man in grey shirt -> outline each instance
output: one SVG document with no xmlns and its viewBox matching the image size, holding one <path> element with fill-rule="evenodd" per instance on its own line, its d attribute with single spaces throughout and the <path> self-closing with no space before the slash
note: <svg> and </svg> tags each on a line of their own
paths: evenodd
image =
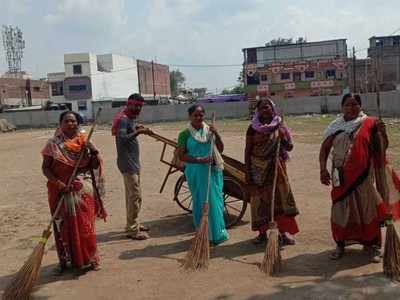
<svg viewBox="0 0 400 300">
<path fill-rule="evenodd" d="M 143 97 L 139 94 L 133 94 L 129 96 L 125 109 L 116 115 L 113 122 L 112 132 L 115 137 L 117 152 L 117 165 L 124 178 L 125 192 L 127 215 L 127 222 L 126 229 L 128 237 L 138 240 L 145 240 L 150 236 L 146 233 L 149 229 L 138 223 L 138 217 L 141 207 L 142 202 L 140 184 L 140 170 L 139 147 L 137 136 L 141 134 L 150 134 L 152 130 L 136 124 L 135 120 L 140 114 L 144 101 Z"/>
</svg>

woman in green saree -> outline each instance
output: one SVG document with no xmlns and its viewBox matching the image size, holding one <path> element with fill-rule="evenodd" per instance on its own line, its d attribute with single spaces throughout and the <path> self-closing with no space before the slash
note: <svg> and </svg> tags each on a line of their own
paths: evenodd
<svg viewBox="0 0 400 300">
<path fill-rule="evenodd" d="M 213 125 L 207 125 L 204 121 L 205 110 L 202 106 L 197 104 L 190 107 L 188 110 L 190 121 L 188 128 L 180 132 L 178 139 L 178 156 L 180 160 L 184 162 L 185 168 L 184 172 L 193 200 L 193 214 L 194 224 L 196 228 L 199 226 L 205 202 L 207 198 L 207 191 L 209 170 L 210 158 L 211 160 L 211 167 L 210 188 L 208 200 L 209 210 L 209 239 L 215 245 L 228 240 L 228 233 L 225 227 L 224 217 L 223 212 L 224 208 L 223 191 L 223 161 L 220 154 L 223 150 L 224 146 L 221 138 L 216 129 Z M 215 146 L 211 150 L 211 140 L 212 136 L 215 140 Z"/>
</svg>

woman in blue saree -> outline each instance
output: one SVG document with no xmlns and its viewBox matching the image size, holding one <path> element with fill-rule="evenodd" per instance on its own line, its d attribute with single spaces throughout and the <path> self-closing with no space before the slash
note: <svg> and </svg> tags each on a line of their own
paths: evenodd
<svg viewBox="0 0 400 300">
<path fill-rule="evenodd" d="M 213 125 L 208 125 L 204 122 L 205 110 L 201 105 L 193 105 L 188 110 L 190 121 L 188 128 L 180 132 L 178 139 L 178 158 L 185 163 L 185 175 L 193 200 L 193 213 L 194 225 L 197 229 L 200 223 L 204 205 L 207 199 L 207 193 L 210 158 L 212 161 L 210 184 L 210 190 L 208 199 L 209 211 L 209 239 L 215 245 L 223 242 L 228 239 L 228 233 L 225 227 L 224 217 L 223 213 L 224 209 L 223 190 L 223 161 L 220 154 L 223 150 L 224 146 L 221 138 L 216 129 Z M 215 146 L 211 150 L 211 137 L 214 136 Z"/>
</svg>

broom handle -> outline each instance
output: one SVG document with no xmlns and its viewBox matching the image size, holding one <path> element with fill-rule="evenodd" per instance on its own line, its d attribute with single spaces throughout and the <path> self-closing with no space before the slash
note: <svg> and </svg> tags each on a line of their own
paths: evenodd
<svg viewBox="0 0 400 300">
<path fill-rule="evenodd" d="M 210 146 L 210 152 L 209 156 L 210 159 L 208 169 L 208 178 L 207 189 L 206 202 L 204 203 L 208 204 L 209 198 L 210 189 L 211 181 L 211 172 L 213 159 L 214 143 L 214 134 L 212 133 L 210 137 L 211 141 Z M 215 112 L 212 112 L 212 123 L 211 123 L 214 127 L 215 121 Z"/>
<path fill-rule="evenodd" d="M 274 213 L 275 201 L 276 189 L 278 173 L 279 156 L 280 150 L 280 145 L 281 141 L 279 133 L 279 126 L 278 129 L 278 134 L 277 143 L 278 143 L 276 151 L 275 158 L 274 174 L 272 191 L 271 202 L 271 222 L 274 222 Z"/>
<path fill-rule="evenodd" d="M 73 181 L 74 180 L 80 164 L 82 160 L 85 153 L 86 148 L 93 134 L 99 116 L 102 109 L 100 107 L 97 112 L 95 116 L 95 118 L 89 132 L 88 136 L 86 140 L 85 145 L 81 151 L 77 162 L 74 167 L 73 171 L 68 181 L 67 186 L 67 190 L 71 185 Z M 53 223 L 57 217 L 61 208 L 64 198 L 64 194 L 60 199 L 58 203 L 47 228 L 48 232 L 50 230 Z"/>
</svg>

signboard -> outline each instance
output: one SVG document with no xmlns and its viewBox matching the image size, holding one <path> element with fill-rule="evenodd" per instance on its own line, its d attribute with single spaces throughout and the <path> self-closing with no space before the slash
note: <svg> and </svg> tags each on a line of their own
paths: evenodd
<svg viewBox="0 0 400 300">
<path fill-rule="evenodd" d="M 311 88 L 319 88 L 334 87 L 334 81 L 332 80 L 328 80 L 324 81 L 312 81 L 311 84 Z"/>
<path fill-rule="evenodd" d="M 285 83 L 285 90 L 291 90 L 296 89 L 296 84 L 292 82 L 290 83 Z"/>
<path fill-rule="evenodd" d="M 259 84 L 261 85 L 257 85 L 257 92 L 268 92 L 269 88 L 267 84 Z"/>
</svg>

